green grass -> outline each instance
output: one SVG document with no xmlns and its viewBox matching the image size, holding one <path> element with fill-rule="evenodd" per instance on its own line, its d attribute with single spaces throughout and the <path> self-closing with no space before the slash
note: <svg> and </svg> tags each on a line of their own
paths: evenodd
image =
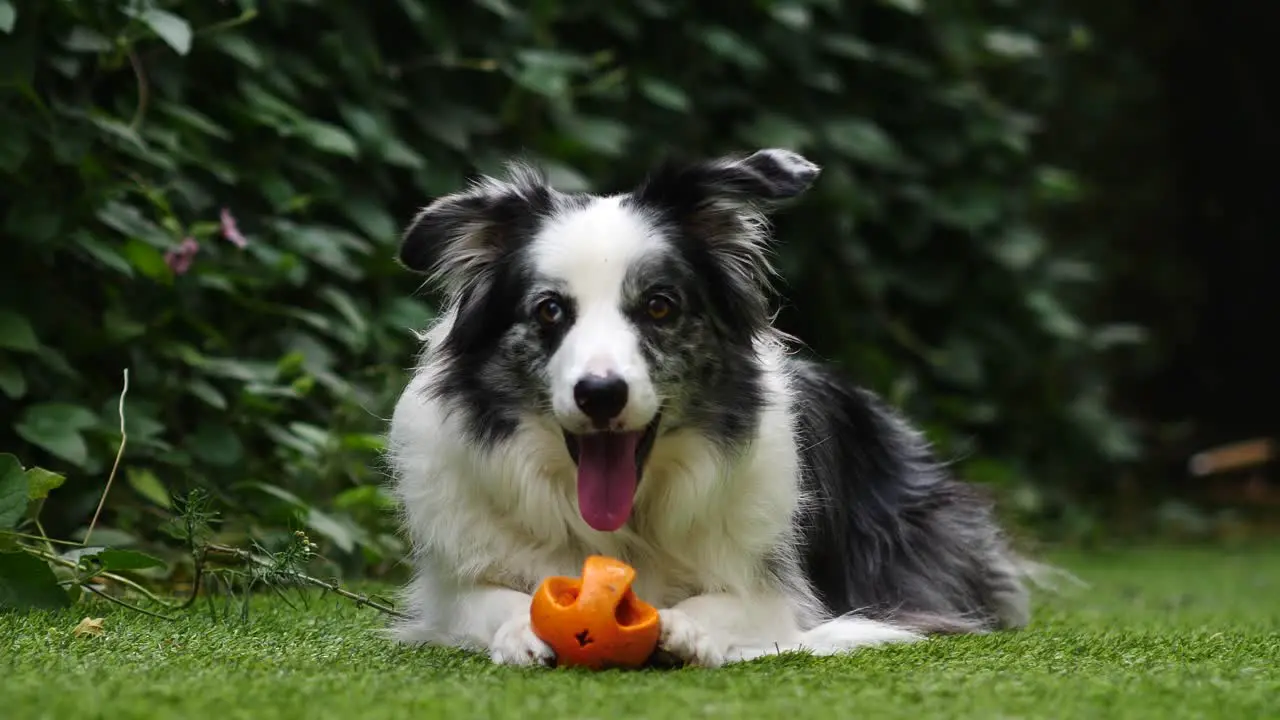
<svg viewBox="0 0 1280 720">
<path fill-rule="evenodd" d="M 444 650 L 399 648 L 379 636 L 380 617 L 329 597 L 315 601 L 308 612 L 265 599 L 249 624 L 216 624 L 201 612 L 170 623 L 104 608 L 105 635 L 75 638 L 71 630 L 86 612 L 0 616 L 0 716 L 7 720 L 117 718 L 460 718 L 769 717 L 804 718 L 1047 717 L 1280 718 L 1280 549 L 1131 551 L 1052 557 L 1091 583 L 1091 588 L 1040 600 L 1032 627 L 1017 633 L 939 639 L 919 645 L 870 650 L 842 658 L 779 657 L 725 669 L 599 673 L 496 668 L 473 656 Z"/>
</svg>

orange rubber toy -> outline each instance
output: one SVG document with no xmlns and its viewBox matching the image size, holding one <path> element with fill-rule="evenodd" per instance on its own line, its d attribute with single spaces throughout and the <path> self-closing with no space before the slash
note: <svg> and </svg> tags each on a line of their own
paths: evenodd
<svg viewBox="0 0 1280 720">
<path fill-rule="evenodd" d="M 531 607 L 532 631 L 556 652 L 558 666 L 580 666 L 598 670 L 612 668 L 637 668 L 645 664 L 655 649 L 659 638 L 659 616 L 657 610 L 637 597 L 631 587 L 636 574 L 632 567 L 618 560 L 601 556 L 591 556 L 585 561 L 581 578 L 549 577 L 539 587 L 533 596 Z"/>
</svg>

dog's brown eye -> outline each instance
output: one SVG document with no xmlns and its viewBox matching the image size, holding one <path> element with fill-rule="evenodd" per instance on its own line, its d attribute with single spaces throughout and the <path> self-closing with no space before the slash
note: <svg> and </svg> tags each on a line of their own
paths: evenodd
<svg viewBox="0 0 1280 720">
<path fill-rule="evenodd" d="M 552 325 L 557 324 L 563 320 L 565 315 L 563 307 L 557 300 L 552 299 L 542 300 L 537 307 L 537 317 L 540 322 L 545 325 Z"/>
<path fill-rule="evenodd" d="M 659 321 L 669 319 L 673 314 L 675 309 L 674 304 L 666 297 L 659 295 L 655 295 L 648 300 L 646 306 L 646 312 L 652 320 Z"/>
</svg>

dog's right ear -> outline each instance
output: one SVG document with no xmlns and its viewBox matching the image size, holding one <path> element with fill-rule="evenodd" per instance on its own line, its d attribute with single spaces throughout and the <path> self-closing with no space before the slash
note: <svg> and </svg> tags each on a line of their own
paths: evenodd
<svg viewBox="0 0 1280 720">
<path fill-rule="evenodd" d="M 550 204 L 552 191 L 541 174 L 530 166 L 509 165 L 506 179 L 483 177 L 467 189 L 438 198 L 418 213 L 402 236 L 398 257 L 401 264 L 409 270 L 429 275 L 432 280 L 441 282 L 449 294 L 454 294 L 480 277 L 499 259 L 515 249 L 534 228 L 536 216 Z"/>
</svg>

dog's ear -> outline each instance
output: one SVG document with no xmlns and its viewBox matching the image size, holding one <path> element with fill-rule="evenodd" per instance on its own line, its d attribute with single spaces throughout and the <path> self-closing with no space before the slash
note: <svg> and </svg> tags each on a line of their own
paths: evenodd
<svg viewBox="0 0 1280 720">
<path fill-rule="evenodd" d="M 759 150 L 744 158 L 727 157 L 708 162 L 702 172 L 707 190 L 728 198 L 738 198 L 768 204 L 797 197 L 806 191 L 820 174 L 819 166 L 794 151 L 776 148 Z"/>
<path fill-rule="evenodd" d="M 632 194 L 634 201 L 668 219 L 696 261 L 706 281 L 718 287 L 713 297 L 730 326 L 752 332 L 769 323 L 769 299 L 773 269 L 767 257 L 770 238 L 766 214 L 780 202 L 797 197 L 810 187 L 821 171 L 817 165 L 792 150 L 762 149 L 746 156 L 727 157 L 690 163 L 664 165 Z"/>
<path fill-rule="evenodd" d="M 745 157 L 731 156 L 691 163 L 665 165 L 649 179 L 636 194 L 640 201 L 693 212 L 712 203 L 737 203 L 750 204 L 758 210 L 767 210 L 775 203 L 797 197 L 807 190 L 820 174 L 819 166 L 794 151 L 777 148 L 759 150 Z"/>
<path fill-rule="evenodd" d="M 481 177 L 467 189 L 438 198 L 418 213 L 402 236 L 398 257 L 401 264 L 412 271 L 427 274 L 434 280 L 441 281 L 448 293 L 455 294 L 480 276 L 498 260 L 515 249 L 533 229 L 537 216 L 550 204 L 553 192 L 540 172 L 527 165 L 511 164 L 505 178 Z"/>
</svg>

